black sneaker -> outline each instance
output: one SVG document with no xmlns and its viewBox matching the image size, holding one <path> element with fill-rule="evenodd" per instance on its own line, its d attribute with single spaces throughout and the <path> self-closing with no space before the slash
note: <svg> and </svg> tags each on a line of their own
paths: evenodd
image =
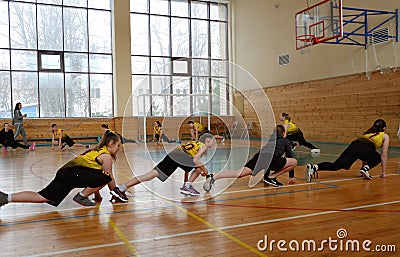
<svg viewBox="0 0 400 257">
<path fill-rule="evenodd" d="M 8 195 L 3 192 L 0 191 L 0 207 L 8 203 Z"/>
<path fill-rule="evenodd" d="M 121 191 L 120 190 L 118 187 L 115 187 L 111 192 L 110 190 L 111 195 L 118 199 L 119 201 L 124 202 L 128 202 L 128 199 L 125 193 Z"/>
<path fill-rule="evenodd" d="M 272 178 L 272 179 L 275 183 L 277 187 L 282 187 L 283 185 L 283 184 L 279 182 L 276 178 Z"/>
<path fill-rule="evenodd" d="M 264 183 L 266 183 L 270 185 L 272 185 L 276 187 L 279 187 L 281 184 L 282 186 L 282 184 L 278 182 L 275 178 L 270 178 L 266 177 L 268 178 L 264 178 Z"/>
<path fill-rule="evenodd" d="M 64 143 L 61 145 L 61 149 L 64 149 L 67 145 L 68 144 Z"/>
<path fill-rule="evenodd" d="M 96 203 L 88 198 L 89 197 L 84 196 L 79 193 L 77 193 L 73 199 L 75 202 L 83 206 L 96 206 Z"/>
<path fill-rule="evenodd" d="M 369 174 L 369 170 L 370 168 L 368 166 L 364 165 L 360 170 L 361 175 L 366 179 L 371 180 L 372 178 L 373 177 Z"/>
<path fill-rule="evenodd" d="M 206 176 L 206 180 L 203 185 L 203 189 L 207 192 L 209 192 L 211 189 L 214 183 L 215 183 L 215 179 L 213 178 L 213 174 L 211 173 Z"/>
</svg>

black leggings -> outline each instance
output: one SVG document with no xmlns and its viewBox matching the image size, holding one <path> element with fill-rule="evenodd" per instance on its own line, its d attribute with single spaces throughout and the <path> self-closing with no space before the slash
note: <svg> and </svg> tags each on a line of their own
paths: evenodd
<svg viewBox="0 0 400 257">
<path fill-rule="evenodd" d="M 162 134 L 162 140 L 169 143 L 174 142 L 174 140 L 170 140 L 165 134 Z M 156 140 L 159 141 L 160 135 L 161 134 L 155 134 Z"/>
<path fill-rule="evenodd" d="M 371 168 L 377 166 L 381 161 L 381 155 L 377 152 L 373 143 L 367 140 L 357 139 L 350 144 L 338 158 L 335 162 L 331 163 L 332 162 L 323 162 L 318 164 L 318 170 L 323 170 L 336 171 L 340 169 L 344 169 L 349 170 L 352 165 L 355 161 L 359 159 L 363 161 Z"/>
<path fill-rule="evenodd" d="M 25 145 L 21 144 L 16 141 L 13 141 L 9 142 L 0 142 L 3 146 L 8 147 L 12 147 L 10 148 L 16 149 L 18 147 L 26 149 L 29 149 L 29 145 Z"/>
<path fill-rule="evenodd" d="M 306 141 L 302 132 L 299 129 L 299 131 L 292 134 L 286 136 L 287 139 L 292 142 L 293 141 L 298 141 L 298 142 L 300 146 L 304 145 L 304 146 L 309 148 L 312 149 L 318 149 L 314 145 Z"/>
</svg>

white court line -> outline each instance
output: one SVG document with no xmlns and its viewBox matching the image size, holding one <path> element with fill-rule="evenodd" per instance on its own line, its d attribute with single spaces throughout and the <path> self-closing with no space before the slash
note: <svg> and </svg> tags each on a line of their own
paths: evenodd
<svg viewBox="0 0 400 257">
<path fill-rule="evenodd" d="M 396 204 L 400 203 L 400 200 L 388 202 L 367 205 L 351 207 L 337 210 L 338 211 L 327 211 L 288 217 L 249 223 L 228 226 L 218 227 L 222 230 L 233 229 L 250 226 L 259 225 L 278 222 L 311 217 L 334 213 L 344 211 L 356 210 L 387 205 Z M 102 248 L 107 247 L 123 245 L 126 244 L 123 242 L 117 242 L 119 243 L 114 243 L 98 245 L 94 246 L 86 247 L 75 248 L 66 250 L 56 251 L 24 256 L 27 257 L 52 256 L 60 254 L 66 254 L 76 252 L 89 250 Z M 216 231 L 213 229 L 205 229 L 203 230 L 199 230 L 168 235 L 155 237 L 132 240 L 128 241 L 131 243 L 149 242 L 149 241 L 153 242 L 157 240 L 167 239 L 179 237 L 204 233 Z"/>
<path fill-rule="evenodd" d="M 220 194 L 212 195 L 213 197 L 216 196 L 228 194 L 245 192 L 249 192 L 262 190 L 271 189 L 282 189 L 292 187 L 321 184 L 321 185 L 334 182 L 341 182 L 355 180 L 362 180 L 362 178 L 360 177 L 356 177 L 352 178 L 348 178 L 331 180 L 317 181 L 313 181 L 310 183 L 297 183 L 293 185 L 286 185 L 282 187 L 277 187 L 259 188 L 245 189 L 241 190 L 229 191 L 224 191 L 224 192 Z M 398 176 L 399 174 L 395 173 L 397 174 L 386 174 L 386 176 Z M 378 175 L 377 176 L 373 176 L 373 178 L 380 178 Z"/>
</svg>

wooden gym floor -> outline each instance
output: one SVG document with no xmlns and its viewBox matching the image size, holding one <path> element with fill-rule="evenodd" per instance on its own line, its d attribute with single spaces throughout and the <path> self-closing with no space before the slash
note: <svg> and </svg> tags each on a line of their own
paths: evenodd
<svg viewBox="0 0 400 257">
<path fill-rule="evenodd" d="M 183 173 L 180 169 L 164 183 L 155 180 L 129 189 L 130 201 L 124 204 L 110 204 L 108 188 L 102 190 L 103 202 L 96 207 L 83 207 L 73 203 L 72 198 L 77 190 L 71 193 L 58 208 L 43 204 L 8 204 L 0 209 L 0 237 L 1 247 L 0 256 L 398 256 L 400 251 L 398 236 L 400 232 L 400 182 L 399 171 L 400 149 L 391 149 L 387 169 L 387 178 L 379 179 L 380 165 L 370 172 L 375 177 L 370 181 L 358 178 L 360 163 L 355 163 L 350 171 L 320 172 L 317 181 L 309 184 L 304 182 L 305 164 L 335 159 L 346 145 L 319 144 L 321 154 L 311 155 L 307 148 L 299 147 L 295 153 L 300 165 L 296 169 L 296 184 L 275 188 L 261 183 L 252 189 L 248 188 L 248 179 L 217 181 L 211 193 L 204 193 L 202 186 L 204 178 L 200 177 L 195 186 L 202 194 L 198 197 L 186 197 L 178 192 L 182 182 Z M 62 151 L 52 151 L 47 147 L 37 147 L 35 152 L 19 149 L 15 152 L 1 153 L 0 158 L 1 173 L 0 190 L 9 193 L 25 190 L 38 191 L 50 181 L 60 166 L 86 149 L 73 148 Z M 150 143 L 147 147 L 143 144 L 126 144 L 119 154 L 114 169 L 117 182 L 122 183 L 132 177 L 132 173 L 140 174 L 147 171 L 165 155 L 164 148 Z M 257 149 L 239 141 L 234 144 L 236 148 L 230 148 L 230 142 L 219 144 L 213 159 L 206 165 L 213 172 L 223 169 L 238 169 Z M 170 151 L 177 144 L 165 144 L 165 150 Z M 285 184 L 288 176 L 284 175 L 278 179 Z M 259 141 L 251 145 L 260 145 Z"/>
</svg>

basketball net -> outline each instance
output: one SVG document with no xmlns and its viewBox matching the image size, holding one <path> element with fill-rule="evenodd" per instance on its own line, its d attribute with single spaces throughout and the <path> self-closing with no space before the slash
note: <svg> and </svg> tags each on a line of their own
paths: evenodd
<svg viewBox="0 0 400 257">
<path fill-rule="evenodd" d="M 311 46 L 318 43 L 318 38 L 313 35 L 301 35 L 296 37 L 297 43 L 297 45 L 301 48 L 299 49 L 301 54 L 306 54 L 310 52 L 311 48 Z"/>
</svg>

